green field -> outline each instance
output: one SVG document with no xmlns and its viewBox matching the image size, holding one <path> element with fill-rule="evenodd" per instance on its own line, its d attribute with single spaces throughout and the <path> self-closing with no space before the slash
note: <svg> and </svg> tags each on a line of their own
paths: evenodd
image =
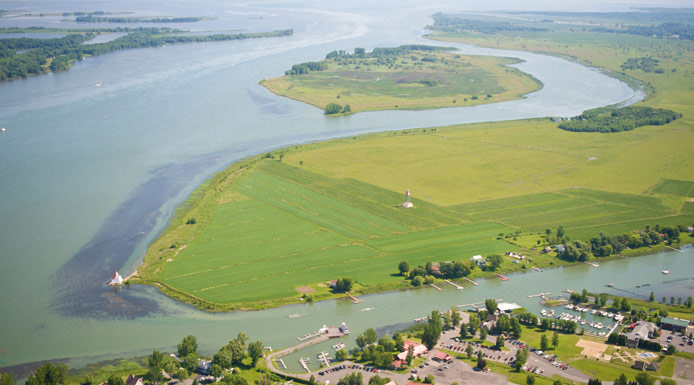
<svg viewBox="0 0 694 385">
<path fill-rule="evenodd" d="M 363 293 L 406 287 L 410 284 L 396 274 L 398 261 L 407 260 L 412 267 L 430 262 L 464 260 L 475 254 L 489 255 L 511 250 L 530 255 L 537 267 L 566 264 L 553 254 L 541 254 L 534 247 L 544 241 L 544 230 L 563 226 L 571 239 L 587 240 L 600 234 L 616 235 L 655 225 L 692 225 L 694 221 L 694 163 L 689 160 L 694 143 L 694 81 L 694 47 L 691 41 L 606 33 L 571 31 L 569 26 L 557 26 L 552 33 L 540 32 L 512 34 L 440 33 L 436 38 L 510 49 L 524 49 L 568 56 L 609 70 L 626 81 L 646 84 L 650 95 L 643 105 L 672 109 L 684 117 L 663 126 L 642 126 L 632 131 L 608 134 L 561 131 L 549 118 L 463 125 L 371 134 L 281 149 L 235 164 L 200 187 L 179 211 L 170 226 L 150 248 L 136 281 L 156 285 L 166 294 L 208 310 L 252 309 L 298 302 L 304 292 L 316 299 L 335 298 L 324 283 L 339 277 L 353 277 L 357 284 L 353 291 Z M 627 58 L 657 56 L 662 73 L 620 69 Z M 406 188 L 412 190 L 414 209 L 400 209 Z M 505 258 L 500 272 L 518 271 L 520 266 Z M 492 273 L 476 270 L 470 276 L 477 278 Z M 339 101 L 348 102 L 348 92 Z M 692 239 L 680 236 L 682 243 Z"/>
<path fill-rule="evenodd" d="M 349 104 L 353 112 L 375 110 L 404 109 L 425 109 L 467 106 L 517 99 L 540 88 L 541 84 L 535 79 L 508 65 L 519 62 L 514 59 L 485 56 L 469 56 L 438 52 L 414 50 L 406 54 L 384 58 L 354 58 L 350 60 L 340 60 L 326 59 L 329 69 L 298 75 L 288 75 L 260 82 L 273 93 L 311 104 L 322 109 L 329 103 Z"/>
</svg>

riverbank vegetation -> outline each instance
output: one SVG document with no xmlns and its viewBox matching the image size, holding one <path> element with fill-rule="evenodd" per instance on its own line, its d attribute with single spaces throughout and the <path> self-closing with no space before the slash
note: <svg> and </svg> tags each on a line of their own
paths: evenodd
<svg viewBox="0 0 694 385">
<path fill-rule="evenodd" d="M 75 21 L 79 23 L 187 23 L 203 21 L 209 19 L 202 17 L 107 17 L 91 15 L 79 16 L 75 18 Z"/>
<path fill-rule="evenodd" d="M 631 106 L 622 108 L 614 108 L 590 110 L 559 124 L 559 128 L 569 131 L 578 132 L 597 132 L 604 133 L 630 131 L 638 127 L 647 126 L 657 126 L 667 124 L 677 119 L 682 117 L 682 113 L 677 113 L 673 111 L 664 109 L 656 109 L 645 106 Z"/>
<path fill-rule="evenodd" d="M 208 42 L 287 36 L 292 34 L 293 30 L 287 30 L 257 33 L 194 35 L 184 35 L 179 31 L 166 28 L 140 28 L 135 30 L 127 30 L 127 34 L 112 41 L 103 43 L 85 44 L 98 34 L 107 31 L 93 30 L 82 33 L 71 33 L 64 37 L 51 39 L 17 38 L 8 38 L 0 39 L 0 81 L 14 79 L 51 72 L 68 70 L 75 61 L 84 59 L 89 56 L 93 56 L 124 49 L 152 47 L 158 47 L 169 44 Z"/>
<path fill-rule="evenodd" d="M 375 48 L 370 52 L 357 47 L 352 54 L 345 51 L 334 51 L 328 54 L 324 60 L 297 64 L 285 72 L 285 76 L 262 81 L 261 84 L 274 93 L 311 104 L 320 108 L 326 107 L 327 114 L 346 113 L 334 107 L 347 103 L 351 112 L 397 109 L 425 109 L 468 106 L 516 99 L 541 87 L 539 81 L 508 65 L 519 62 L 513 59 L 484 56 L 469 56 L 446 52 L 451 48 L 420 45 L 407 45 L 393 48 Z M 330 113 L 327 107 L 333 107 Z"/>
</svg>

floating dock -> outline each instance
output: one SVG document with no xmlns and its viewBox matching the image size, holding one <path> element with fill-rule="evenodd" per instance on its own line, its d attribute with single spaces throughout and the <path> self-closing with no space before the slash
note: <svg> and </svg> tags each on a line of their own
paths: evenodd
<svg viewBox="0 0 694 385">
<path fill-rule="evenodd" d="M 668 246 L 665 246 L 665 247 L 674 251 L 681 252 L 679 253 L 684 253 L 684 251 L 680 249 L 676 249 L 672 247 Z"/>
<path fill-rule="evenodd" d="M 495 273 L 495 275 L 496 275 L 503 281 L 507 281 L 509 278 L 505 276 L 498 273 Z"/>
<path fill-rule="evenodd" d="M 431 286 L 438 290 L 439 291 L 443 290 L 442 289 L 432 283 L 432 284 L 429 285 Z"/>
<path fill-rule="evenodd" d="M 456 287 L 457 290 L 462 290 L 465 288 L 449 280 L 444 280 L 444 282 L 445 282 L 455 287 Z"/>
<path fill-rule="evenodd" d="M 551 292 L 547 292 L 545 293 L 541 293 L 530 295 L 528 295 L 528 299 L 529 298 L 541 297 L 546 296 L 551 294 Z"/>
<path fill-rule="evenodd" d="M 466 277 L 463 277 L 463 279 L 464 279 L 476 286 L 480 286 L 478 285 L 480 284 Z"/>
<path fill-rule="evenodd" d="M 353 303 L 357 304 L 363 302 L 363 301 L 358 299 L 352 295 L 348 292 L 346 292 L 346 294 L 349 298 L 353 300 Z"/>
<path fill-rule="evenodd" d="M 599 264 L 586 261 L 583 263 L 590 265 L 594 267 L 599 267 Z"/>
<path fill-rule="evenodd" d="M 324 352 L 319 353 L 318 356 L 319 360 L 323 362 L 324 363 L 326 367 L 330 365 L 330 362 L 328 353 L 323 351 Z"/>
<path fill-rule="evenodd" d="M 302 342 L 318 336 L 322 334 L 318 331 L 317 331 L 310 334 L 306 334 L 302 337 L 297 337 L 298 340 Z"/>
<path fill-rule="evenodd" d="M 306 363 L 303 358 L 299 358 L 299 361 L 301 365 L 306 371 L 310 373 L 311 371 L 308 367 Z"/>
</svg>

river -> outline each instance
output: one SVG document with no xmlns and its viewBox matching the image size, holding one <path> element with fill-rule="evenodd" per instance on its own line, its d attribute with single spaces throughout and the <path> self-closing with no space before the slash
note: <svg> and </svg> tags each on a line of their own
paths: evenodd
<svg viewBox="0 0 694 385">
<path fill-rule="evenodd" d="M 573 116 L 589 108 L 621 102 L 634 97 L 632 89 L 602 73 L 556 57 L 455 45 L 465 53 L 517 57 L 526 61 L 515 66 L 541 80 L 545 87 L 521 100 L 475 107 L 413 112 L 397 111 L 363 113 L 330 120 L 314 107 L 272 95 L 256 83 L 261 79 L 279 76 L 294 63 L 319 59 L 333 50 L 429 42 L 420 37 L 432 13 L 454 7 L 456 2 L 421 5 L 414 2 L 350 2 L 341 5 L 326 2 L 298 5 L 290 1 L 230 4 L 220 1 L 116 2 L 60 1 L 3 2 L 3 8 L 39 13 L 94 10 L 133 11 L 135 15 L 202 16 L 216 18 L 207 22 L 170 25 L 176 28 L 251 32 L 293 28 L 296 33 L 291 37 L 182 45 L 122 51 L 85 59 L 66 72 L 0 83 L 0 126 L 8 128 L 0 137 L 0 310 L 0 366 L 70 356 L 72 366 L 107 358 L 145 354 L 154 349 L 170 350 L 186 334 L 197 334 L 202 352 L 210 353 L 241 331 L 272 346 L 292 345 L 296 337 L 327 323 L 348 322 L 353 331 L 404 323 L 433 309 L 495 297 L 527 303 L 523 295 L 569 287 L 599 290 L 607 279 L 627 288 L 643 283 L 644 277 L 673 260 L 671 279 L 689 279 L 685 273 L 692 270 L 691 251 L 654 256 L 660 263 L 642 258 L 615 261 L 593 270 L 580 266 L 541 274 L 514 277 L 504 284 L 491 280 L 472 290 L 435 292 L 418 290 L 368 296 L 368 304 L 376 309 L 365 313 L 349 302 L 335 301 L 255 312 L 207 314 L 169 300 L 150 287 L 133 286 L 117 293 L 103 284 L 115 268 L 127 273 L 137 266 L 149 242 L 163 229 L 175 208 L 207 177 L 241 158 L 286 145 L 376 131 L 545 116 Z M 0 26 L 91 27 L 62 21 L 63 17 L 0 18 Z M 630 269 L 620 280 L 607 274 Z M 291 313 L 305 314 L 302 318 L 287 319 Z"/>
</svg>

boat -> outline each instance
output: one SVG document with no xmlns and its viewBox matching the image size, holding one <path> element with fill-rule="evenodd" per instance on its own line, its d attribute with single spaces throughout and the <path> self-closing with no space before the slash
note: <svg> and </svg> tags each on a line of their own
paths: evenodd
<svg viewBox="0 0 694 385">
<path fill-rule="evenodd" d="M 598 329 L 602 329 L 603 328 L 603 324 L 602 323 L 598 323 L 595 327 Z"/>
<path fill-rule="evenodd" d="M 595 310 L 594 308 L 591 312 L 591 314 L 596 314 L 597 312 L 596 308 Z"/>
<path fill-rule="evenodd" d="M 662 270 L 662 274 L 668 274 L 671 272 L 668 270 Z"/>
<path fill-rule="evenodd" d="M 291 314 L 286 316 L 289 318 L 297 318 L 301 316 L 297 314 L 296 314 Z"/>
<path fill-rule="evenodd" d="M 605 286 L 613 288 L 615 285 L 613 283 L 609 283 Z"/>
<path fill-rule="evenodd" d="M 346 324 L 346 323 L 343 322 L 340 326 L 339 328 L 340 332 L 341 332 L 345 335 L 349 335 L 350 333 L 348 328 Z"/>
<path fill-rule="evenodd" d="M 373 307 L 368 307 L 366 308 L 360 310 L 362 311 L 370 311 L 374 309 Z"/>
<path fill-rule="evenodd" d="M 4 128 L 3 126 L 1 129 L 0 127 L 0 132 L 5 132 L 6 130 L 5 126 Z"/>
<path fill-rule="evenodd" d="M 587 321 L 585 320 L 581 320 L 580 324 L 581 322 L 581 325 L 585 325 Z"/>
<path fill-rule="evenodd" d="M 96 83 L 96 87 L 101 87 L 103 84 L 104 83 Z"/>
</svg>

